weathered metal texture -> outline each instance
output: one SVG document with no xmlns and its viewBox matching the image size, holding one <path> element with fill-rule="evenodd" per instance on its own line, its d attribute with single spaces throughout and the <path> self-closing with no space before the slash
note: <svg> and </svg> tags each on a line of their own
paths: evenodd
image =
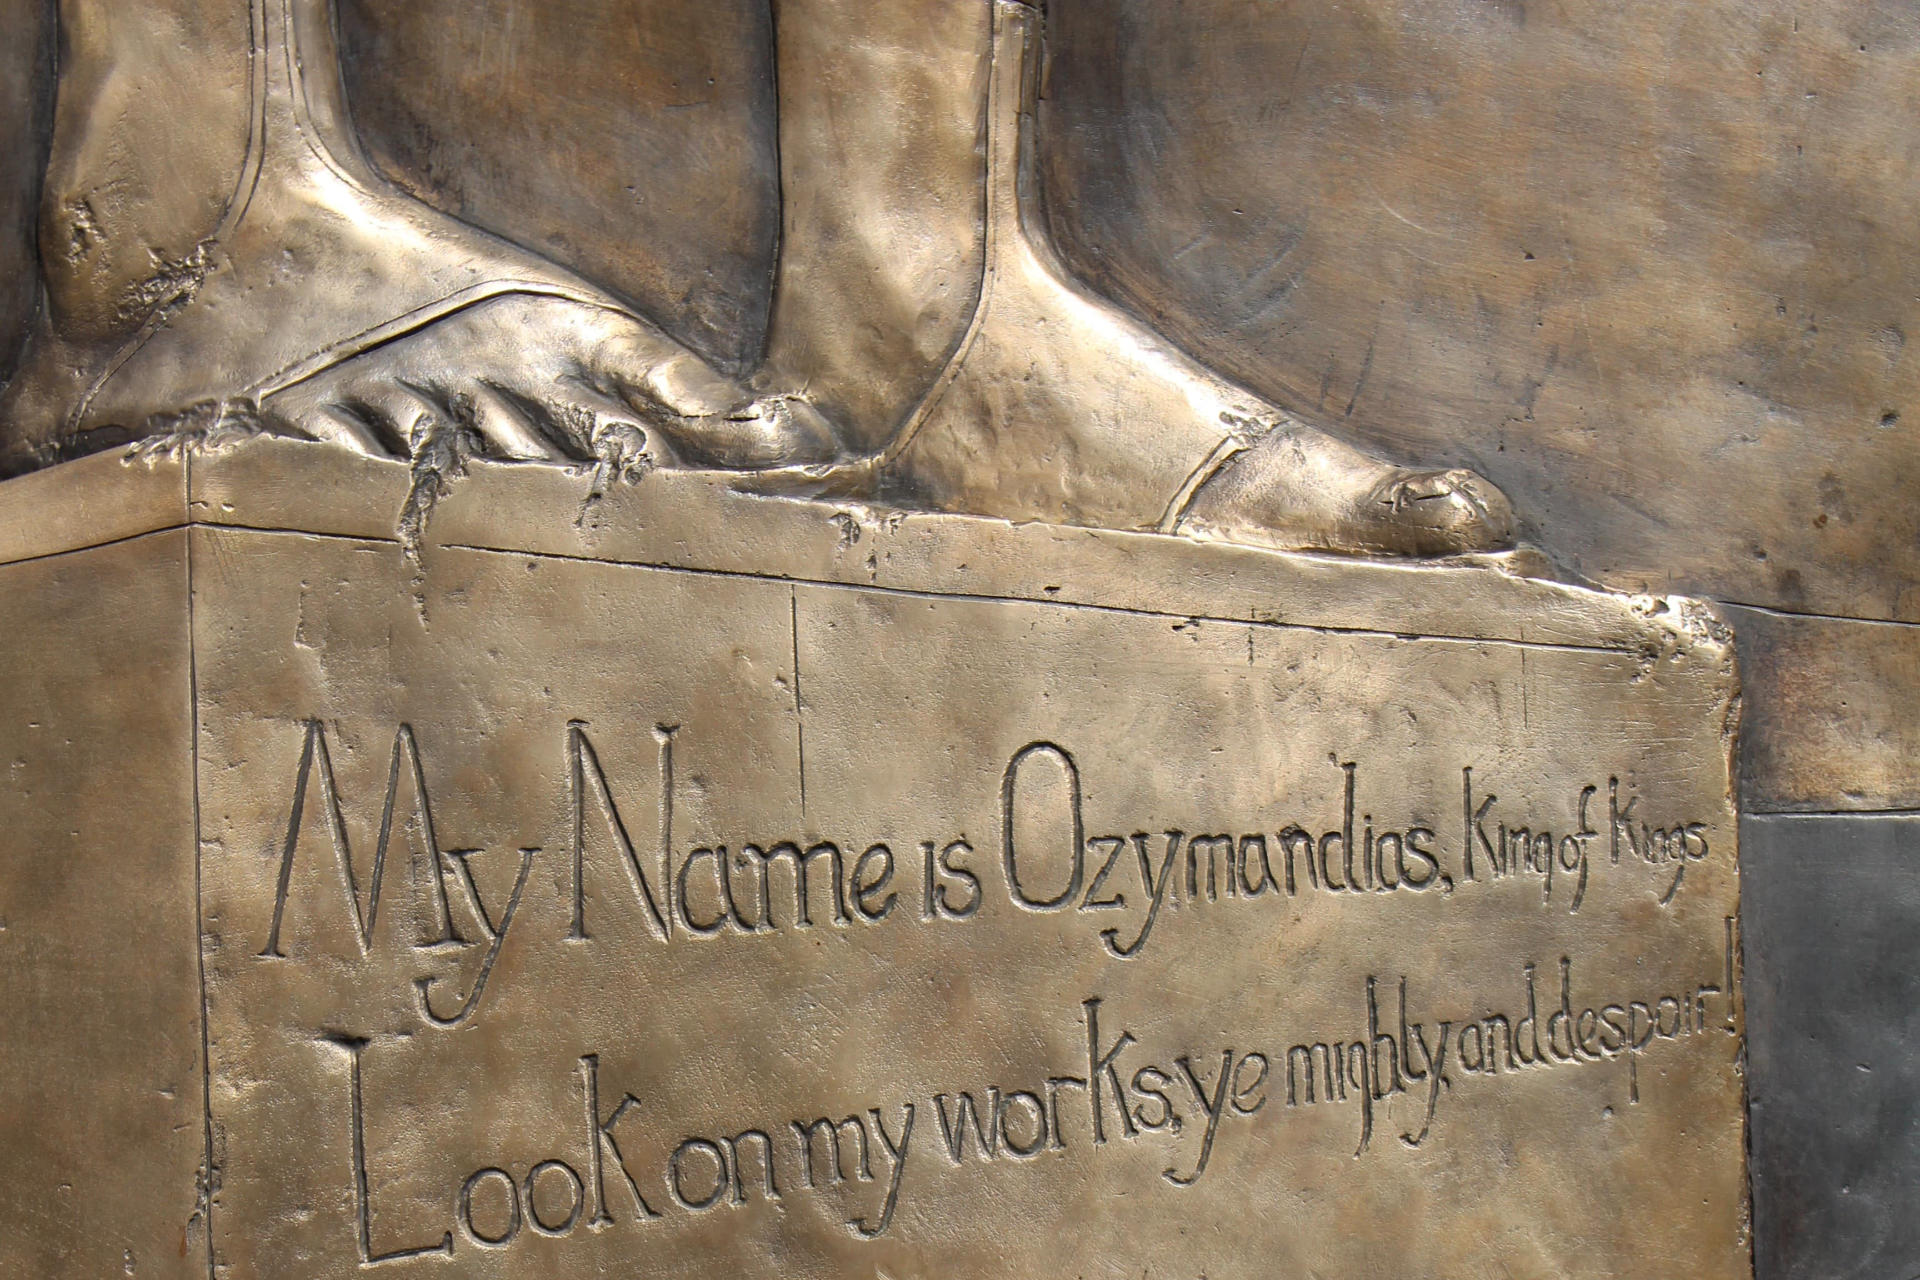
<svg viewBox="0 0 1920 1280">
<path fill-rule="evenodd" d="M 1674 590 L 1799 611 L 1920 621 L 1920 508 L 1903 498 L 1920 486 L 1920 357 L 1913 343 L 1920 272 L 1909 210 L 1920 175 L 1913 123 L 1920 114 L 1920 13 L 1876 0 L 1558 5 L 1509 0 L 1355 0 L 1337 5 L 1226 0 L 1053 0 L 1045 140 L 1053 227 L 1075 266 L 1211 365 L 1308 417 L 1327 416 L 1375 447 L 1475 467 L 1512 494 L 1526 534 L 1590 576 L 1622 590 Z"/>
<path fill-rule="evenodd" d="M 1044 136 L 1051 220 L 1076 268 L 1226 374 L 1374 445 L 1441 462 L 1468 462 L 1518 494 L 1529 535 L 1601 581 L 1818 612 L 1915 619 L 1915 515 L 1893 496 L 1913 487 L 1913 254 L 1902 226 L 1915 163 L 1904 133 L 1914 76 L 1913 15 L 1879 3 L 1616 5 L 1594 13 L 1514 4 L 1255 5 L 1234 1 L 1053 0 Z M 363 132 L 413 189 L 566 262 L 588 265 L 696 344 L 751 354 L 752 333 L 715 333 L 717 315 L 763 315 L 774 263 L 762 229 L 780 216 L 765 174 L 764 83 L 718 73 L 699 107 L 677 112 L 669 67 L 765 69 L 764 31 L 743 9 L 659 0 L 569 8 L 566 22 L 530 22 L 536 6 L 474 8 L 456 0 L 350 0 L 342 16 Z M 595 182 L 559 164 L 631 138 L 653 139 L 648 197 L 598 207 Z M 535 148 L 518 127 L 480 127 L 508 106 L 544 125 Z M 666 146 L 691 113 L 711 147 Z M 834 45 L 798 22 L 785 49 Z M 574 115 L 545 115 L 545 103 L 584 98 Z M 561 207 L 584 229 L 571 239 L 554 228 Z M 904 129 L 922 127 L 911 98 L 895 114 Z M 689 233 L 689 191 L 711 215 Z M 850 103 L 886 98 L 852 86 L 836 96 Z"/>
<path fill-rule="evenodd" d="M 0 475 L 43 465 L 137 437 L 273 426 L 363 452 L 431 452 L 427 422 L 469 429 L 503 457 L 559 460 L 571 456 L 635 463 L 648 436 L 636 419 L 682 427 L 672 451 L 659 439 L 650 458 L 738 466 L 820 461 L 832 450 L 829 430 L 793 396 L 760 401 L 600 287 L 559 263 L 451 217 L 392 184 L 369 161 L 350 118 L 332 0 L 158 0 L 141 5 L 62 0 L 60 84 L 40 220 L 39 257 L 48 308 L 0 402 Z"/>
<path fill-rule="evenodd" d="M 1915 515 L 1889 496 L 1914 487 L 1914 255 L 1902 211 L 1919 178 L 1905 134 L 1916 62 L 1913 16 L 1870 0 L 1769 6 L 1629 4 L 1579 12 L 1515 4 L 1279 6 L 1230 0 L 1052 0 L 1044 142 L 1049 213 L 1075 268 L 1216 367 L 1308 417 L 1330 417 L 1377 448 L 1474 466 L 1519 496 L 1529 535 L 1592 576 L 1625 589 L 1681 589 L 1778 608 L 1920 620 Z M 449 151 L 465 135 L 452 112 L 420 112 L 414 127 Z M 471 144 L 490 170 L 524 164 L 492 135 Z M 701 239 L 659 248 L 720 266 L 728 261 Z M 512 75 L 545 82 L 563 73 L 522 59 Z M 651 24 L 675 5 L 655 0 L 633 6 Z M 423 69 L 438 56 L 424 39 L 407 55 Z M 510 237 L 535 211 L 502 214 Z"/>
<path fill-rule="evenodd" d="M 14 369 L 38 295 L 38 274 L 35 268 L 35 226 L 52 116 L 54 24 L 51 7 L 42 0 L 0 0 L 0 29 L 9 33 L 0 50 L 0 385 L 4 384 Z"/>
<path fill-rule="evenodd" d="M 1744 608 L 1726 610 L 1738 636 L 1746 700 L 1742 745 L 1742 805 L 1749 811 L 1859 811 L 1920 809 L 1920 780 L 1913 763 L 1920 755 L 1920 625 L 1802 616 Z"/>
<path fill-rule="evenodd" d="M 90 767 L 65 772 L 10 718 L 3 753 L 49 783 L 9 802 L 43 824 L 115 772 L 198 778 L 199 841 L 122 803 L 167 857 L 140 885 L 142 909 L 191 939 L 198 878 L 210 1060 L 212 1264 L 229 1277 L 333 1275 L 383 1257 L 389 1274 L 1206 1274 L 1746 1276 L 1730 642 L 1697 605 L 1602 595 L 1469 564 L 1421 567 L 1286 555 L 1181 540 L 740 496 L 699 475 L 661 473 L 603 495 L 557 469 L 476 464 L 436 505 L 415 560 L 392 532 L 411 485 L 407 468 L 302 445 L 256 443 L 146 470 L 104 456 L 0 486 L 8 579 L 163 546 L 171 598 L 97 631 L 3 634 L 11 668 L 86 673 L 154 628 L 192 626 L 193 643 L 122 667 L 173 711 L 166 735 L 100 723 L 76 736 Z M 187 530 L 65 555 L 128 530 L 38 527 L 10 509 L 48 510 L 64 484 Z M 83 1205 L 154 1174 L 86 1141 L 49 1157 Z M 73 1024 L 41 1007 L 3 1047 L 8 1076 L 72 1061 Z M 0 935 L 34 988 L 70 989 L 84 971 L 36 945 L 53 921 Z M 36 611 L 140 600 L 86 574 L 33 586 Z M 124 840 L 64 841 L 59 862 L 106 878 L 124 864 Z M 191 972 L 148 964 L 154 1016 L 201 993 Z M 191 1108 L 160 1141 L 200 1142 Z M 195 748 L 172 747 L 189 704 Z"/>
<path fill-rule="evenodd" d="M 751 366 L 761 354 L 780 219 L 770 8 L 766 0 L 713 0 L 684 4 L 560 0 L 476 6 L 468 0 L 341 0 L 344 64 L 355 121 L 375 163 L 414 194 L 463 219 L 526 245 L 635 303 L 709 358 L 735 370 Z"/>
<path fill-rule="evenodd" d="M 1056 257 L 1038 212 L 1034 140 L 1044 34 L 1038 9 L 1023 0 L 891 0 L 880 21 L 872 6 L 797 0 L 781 6 L 783 73 L 756 78 L 758 97 L 778 101 L 784 226 L 766 355 L 749 380 L 713 367 L 595 279 L 531 248 L 567 231 L 579 239 L 563 256 L 592 268 L 637 255 L 672 273 L 681 258 L 636 241 L 615 208 L 581 226 L 571 188 L 514 242 L 454 217 L 379 171 L 357 132 L 346 83 L 355 66 L 376 85 L 405 75 L 357 23 L 362 54 L 344 61 L 334 0 L 160 0 L 141 6 L 62 0 L 65 47 L 39 249 L 50 308 L 0 399 L 0 474 L 17 473 L 133 440 L 209 440 L 262 431 L 445 470 L 467 451 L 498 459 L 583 463 L 627 479 L 653 466 L 737 469 L 910 507 L 1110 528 L 1170 531 L 1273 548 L 1430 557 L 1511 547 L 1514 515 L 1500 490 L 1466 469 L 1403 466 L 1234 386 L 1071 279 Z M 538 11 L 538 26 L 501 33 L 500 47 L 548 64 L 600 30 L 568 9 Z M 765 167 L 767 146 L 724 130 L 685 140 L 729 159 L 722 175 Z M 502 132 L 507 154 L 535 151 L 541 120 L 569 119 L 564 100 Z M 495 223 L 518 189 L 507 183 L 484 205 L 457 193 L 438 202 Z M 614 224 L 627 232 L 621 252 L 582 253 Z M 543 164 L 568 165 L 566 148 L 519 167 L 539 186 Z M 164 110 L 121 109 L 158 93 Z M 475 24 L 482 65 L 493 27 Z M 721 199 L 752 212 L 751 189 Z"/>
<path fill-rule="evenodd" d="M 1747 961 L 1756 1265 L 1761 1280 L 1867 1280 L 1914 1275 L 1920 1263 L 1920 1220 L 1912 1211 L 1914 1187 L 1920 1184 L 1920 1066 L 1914 1052 L 1920 994 L 1920 882 L 1912 872 L 1920 846 L 1920 819 L 1913 816 L 1764 815 L 1742 818 L 1743 914 Z"/>
<path fill-rule="evenodd" d="M 0 1274 L 23 1277 L 206 1276 L 205 1084 L 197 938 L 187 554 L 176 487 L 170 521 L 151 521 L 129 541 L 109 541 L 68 528 L 43 558 L 0 566 L 0 836 L 0 1204 L 16 1225 L 0 1237 Z M 0 559 L 15 560 L 24 542 L 12 523 L 32 489 L 0 496 L 8 515 Z M 165 477 L 146 476 L 141 489 L 165 491 Z"/>
</svg>

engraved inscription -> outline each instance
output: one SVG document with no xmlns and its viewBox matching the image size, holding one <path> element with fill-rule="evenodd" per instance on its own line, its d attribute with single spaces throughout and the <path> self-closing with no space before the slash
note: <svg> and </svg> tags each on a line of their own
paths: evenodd
<svg viewBox="0 0 1920 1280">
<path fill-rule="evenodd" d="M 315 1028 L 316 1040 L 346 1064 L 333 1105 L 349 1138 L 355 1255 L 363 1268 L 395 1266 L 612 1230 L 645 1230 L 755 1208 L 828 1216 L 858 1241 L 885 1237 L 943 1168 L 980 1179 L 1040 1159 L 1105 1162 L 1122 1150 L 1152 1150 L 1162 1195 L 1193 1190 L 1255 1134 L 1327 1113 L 1344 1117 L 1339 1144 L 1350 1159 L 1391 1160 L 1442 1139 L 1451 1106 L 1545 1072 L 1607 1072 L 1602 1111 L 1637 1107 L 1662 1076 L 1655 1064 L 1707 1036 L 1734 1037 L 1735 923 L 1727 919 L 1723 964 L 1676 986 L 1593 981 L 1577 951 L 1514 954 L 1510 969 L 1474 974 L 1406 973 L 1383 954 L 1362 978 L 1318 996 L 1305 1016 L 1278 1010 L 1258 1030 L 1225 1028 L 1213 1043 L 1168 1041 L 1140 1028 L 1138 988 L 1085 988 L 1078 1004 L 1046 1015 L 1085 1049 L 1079 1057 L 930 1082 L 916 1093 L 846 1098 L 822 1075 L 819 1105 L 779 1115 L 726 1095 L 718 1122 L 689 1127 L 644 1080 L 614 1070 L 597 1045 L 541 1051 L 573 1102 L 447 1181 L 431 1218 L 393 1219 L 367 1134 L 382 1130 L 366 1081 L 414 1035 L 444 1035 L 484 1019 L 506 983 L 527 980 L 502 955 L 548 943 L 620 958 L 640 975 L 652 950 L 1020 921 L 1056 929 L 1116 974 L 1153 967 L 1166 930 L 1232 931 L 1265 919 L 1283 947 L 1303 911 L 1450 911 L 1476 895 L 1508 894 L 1515 909 L 1579 918 L 1597 884 L 1614 882 L 1651 912 L 1671 911 L 1691 868 L 1718 854 L 1711 824 L 1610 770 L 1557 794 L 1525 794 L 1477 761 L 1458 765 L 1461 810 L 1456 821 L 1403 800 L 1380 764 L 1330 751 L 1313 785 L 1190 831 L 1116 809 L 1112 790 L 1091 804 L 1087 772 L 1067 742 L 1036 738 L 1007 756 L 989 829 L 729 832 L 684 829 L 676 768 L 691 731 L 666 722 L 644 729 L 654 767 L 639 778 L 608 768 L 600 746 L 615 731 L 577 719 L 554 725 L 563 829 L 474 833 L 458 829 L 463 799 L 436 790 L 441 764 L 409 724 L 393 728 L 383 796 L 344 796 L 326 721 L 297 724 L 300 746 L 273 846 L 272 901 L 259 920 L 253 964 L 347 966 L 390 976 L 406 966 L 415 1030 Z M 442 846 L 450 814 L 461 837 L 484 836 L 469 846 Z"/>
<path fill-rule="evenodd" d="M 1679 992 L 1594 990 L 1577 987 L 1573 959 L 1558 959 L 1557 993 L 1539 991 L 1537 964 L 1528 961 L 1501 1006 L 1476 1013 L 1472 1004 L 1414 1006 L 1405 974 L 1387 983 L 1369 975 L 1352 1002 L 1354 1022 L 1333 1034 L 1247 1044 L 1153 1045 L 1134 1033 L 1106 998 L 1090 994 L 1072 1014 L 1084 1029 L 1085 1057 L 1026 1078 L 958 1082 L 927 1097 L 878 1101 L 843 1114 L 748 1120 L 723 1132 L 632 1134 L 647 1105 L 631 1091 L 610 1108 L 597 1054 L 577 1059 L 579 1118 L 555 1116 L 549 1153 L 515 1152 L 470 1173 L 448 1197 L 449 1226 L 436 1242 L 374 1251 L 369 1243 L 369 1190 L 363 1145 L 362 1040 L 341 1045 L 353 1060 L 345 1100 L 353 1145 L 361 1262 L 368 1266 L 455 1252 L 455 1229 L 470 1248 L 506 1249 L 523 1229 L 553 1237 L 778 1202 L 794 1213 L 834 1188 L 852 1189 L 860 1208 L 842 1224 L 856 1237 L 870 1240 L 887 1232 L 908 1189 L 910 1171 L 943 1164 L 989 1176 L 996 1165 L 1054 1153 L 1090 1160 L 1106 1147 L 1151 1143 L 1165 1156 L 1160 1179 L 1173 1192 L 1194 1188 L 1241 1125 L 1282 1124 L 1292 1111 L 1332 1107 L 1348 1113 L 1358 1134 L 1352 1156 L 1366 1156 L 1396 1098 L 1411 1099 L 1397 1133 L 1398 1145 L 1414 1151 L 1434 1137 L 1443 1100 L 1532 1072 L 1623 1066 L 1623 1104 L 1639 1103 L 1641 1060 L 1697 1036 L 1737 1036 L 1730 995 L 1736 936 L 1729 918 L 1724 970 Z M 497 1202 L 484 1222 L 474 1206 L 482 1193 Z M 609 1197 L 609 1173 L 625 1195 Z"/>
<path fill-rule="evenodd" d="M 1089 915 L 1105 952 L 1123 960 L 1142 955 L 1164 913 L 1177 910 L 1246 908 L 1311 895 L 1489 892 L 1508 880 L 1533 879 L 1543 900 L 1577 914 L 1595 874 L 1642 875 L 1656 904 L 1670 907 L 1691 866 L 1712 855 L 1707 823 L 1677 813 L 1658 825 L 1635 819 L 1635 807 L 1655 802 L 1612 775 L 1566 796 L 1558 835 L 1540 804 L 1527 822 L 1509 824 L 1497 792 L 1477 792 L 1473 766 L 1462 766 L 1462 823 L 1457 844 L 1442 836 L 1436 814 L 1386 815 L 1392 795 L 1369 795 L 1363 807 L 1361 764 L 1330 757 L 1325 816 L 1247 815 L 1200 835 L 1174 829 L 1088 835 L 1078 767 L 1068 749 L 1050 742 L 1029 743 L 1007 762 L 1000 797 L 999 858 L 982 857 L 965 834 L 873 833 L 843 841 L 787 835 L 708 841 L 677 850 L 673 828 L 673 728 L 657 728 L 659 832 L 649 849 L 637 844 L 622 813 L 621 782 L 608 778 L 583 723 L 566 725 L 572 943 L 590 943 L 595 912 L 625 911 L 643 922 L 647 936 L 661 943 L 882 925 L 894 920 L 967 921 L 996 893 L 1021 913 Z M 420 948 L 484 949 L 466 993 L 436 1007 L 429 978 L 418 982 L 421 1012 L 436 1025 L 457 1025 L 476 1011 L 544 844 L 517 844 L 518 871 L 502 901 L 488 902 L 470 865 L 481 849 L 440 849 L 418 744 L 408 725 L 397 729 L 366 890 L 347 834 L 323 724 L 305 724 L 304 743 L 292 785 L 274 902 L 259 958 L 285 960 L 294 866 L 315 779 L 341 891 L 363 955 L 371 949 L 402 782 L 411 793 L 430 874 L 425 919 L 415 919 Z M 1021 781 L 1039 761 L 1058 767 L 1067 784 L 1051 800 L 1056 812 L 1037 813 Z M 1596 859 L 1602 833 L 1590 824 L 1602 785 L 1610 797 L 1605 860 Z M 452 919 L 450 881 L 480 937 L 468 938 Z M 1043 830 L 1052 823 L 1051 841 L 1018 836 L 1017 829 Z M 897 855 L 895 845 L 918 848 L 918 859 Z M 905 901 L 919 909 L 894 915 Z"/>
</svg>

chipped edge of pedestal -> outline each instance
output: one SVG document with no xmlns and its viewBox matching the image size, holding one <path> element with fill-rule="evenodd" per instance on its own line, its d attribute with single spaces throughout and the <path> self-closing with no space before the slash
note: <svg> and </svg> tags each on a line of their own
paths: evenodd
<svg viewBox="0 0 1920 1280">
<path fill-rule="evenodd" d="M 1266 550 L 1147 532 L 1108 531 L 740 492 L 722 474 L 662 471 L 596 496 L 589 476 L 557 467 L 474 462 L 432 510 L 423 550 L 474 549 L 925 594 L 1072 604 L 1162 616 L 1419 637 L 1637 652 L 1647 662 L 1689 653 L 1731 666 L 1733 646 L 1726 620 L 1708 604 L 1688 597 L 1629 595 L 1519 574 L 1525 558 L 1508 555 L 1406 562 Z M 271 530 L 394 543 L 411 477 L 407 466 L 298 442 L 259 438 L 223 450 L 141 461 L 114 450 L 0 483 L 0 565 L 80 550 L 185 525 Z"/>
<path fill-rule="evenodd" d="M 1090 606 L 1160 616 L 1403 636 L 1569 647 L 1632 655 L 1648 674 L 1669 663 L 1707 681 L 1720 708 L 1727 819 L 1738 824 L 1737 737 L 1742 699 L 1731 629 L 1713 606 L 1687 597 L 1630 595 L 1520 575 L 1500 556 L 1435 562 L 1371 560 L 1259 550 L 1154 533 L 1112 532 L 955 515 L 901 512 L 863 504 L 743 494 L 715 474 L 661 472 L 595 497 L 590 477 L 555 467 L 474 463 L 436 504 L 422 550 L 429 572 L 436 553 L 466 549 L 945 596 Z M 407 464 L 358 458 L 324 446 L 258 439 L 223 451 L 136 461 L 116 450 L 0 483 L 0 567 L 80 551 L 180 528 L 255 529 L 399 546 L 398 519 L 412 480 Z M 1742 1150 L 1741 1243 L 1751 1248 L 1750 1150 Z M 1746 1076 L 1739 1067 L 1744 1134 Z"/>
</svg>

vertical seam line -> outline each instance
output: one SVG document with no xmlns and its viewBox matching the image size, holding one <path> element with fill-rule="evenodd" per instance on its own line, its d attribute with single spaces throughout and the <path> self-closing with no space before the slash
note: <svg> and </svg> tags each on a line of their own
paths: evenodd
<svg viewBox="0 0 1920 1280">
<path fill-rule="evenodd" d="M 188 507 L 183 528 L 187 622 L 190 772 L 193 847 L 194 949 L 199 990 L 203 1120 L 203 1201 L 208 1280 L 215 1280 L 214 1207 L 216 1172 L 211 1094 L 210 1021 L 206 968 L 203 886 L 197 657 L 197 633 L 194 603 L 196 585 L 194 555 L 195 530 L 191 508 L 193 498 L 192 455 L 190 450 L 184 458 L 185 490 Z"/>
</svg>

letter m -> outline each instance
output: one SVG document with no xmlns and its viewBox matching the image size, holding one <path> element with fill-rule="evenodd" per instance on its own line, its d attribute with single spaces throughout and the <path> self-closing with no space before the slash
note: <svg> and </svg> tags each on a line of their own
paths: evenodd
<svg viewBox="0 0 1920 1280">
<path fill-rule="evenodd" d="M 824 1116 L 804 1125 L 799 1121 L 791 1121 L 791 1127 L 799 1137 L 801 1148 L 801 1163 L 807 1187 L 816 1186 L 814 1147 L 815 1134 L 824 1134 L 828 1166 L 828 1186 L 846 1181 L 845 1158 L 847 1147 L 840 1142 L 841 1131 L 850 1130 L 858 1139 L 859 1153 L 854 1175 L 862 1181 L 873 1181 L 868 1134 L 864 1125 L 856 1115 L 835 1123 Z"/>
<path fill-rule="evenodd" d="M 1309 1045 L 1296 1044 L 1290 1047 L 1287 1055 L 1288 1087 L 1288 1107 L 1297 1105 L 1299 1079 L 1296 1075 L 1296 1063 L 1304 1065 L 1304 1102 L 1310 1105 L 1316 1103 L 1315 1075 L 1317 1058 L 1319 1075 L 1324 1082 L 1324 1100 L 1335 1101 L 1337 1087 L 1340 1099 L 1344 1099 L 1344 1078 L 1337 1048 L 1324 1043 Z"/>
<path fill-rule="evenodd" d="M 403 755 L 408 762 L 422 835 L 435 870 L 432 880 L 444 940 L 464 941 L 452 925 L 442 873 L 442 860 L 434 830 L 418 751 L 411 726 L 399 725 L 393 746 L 381 818 L 364 902 L 341 808 L 325 729 L 318 719 L 307 721 L 279 867 L 274 908 L 269 934 L 259 956 L 283 958 L 282 933 L 292 882 L 292 873 L 313 780 L 317 773 L 320 805 L 362 956 L 371 952 L 399 789 Z"/>
</svg>

